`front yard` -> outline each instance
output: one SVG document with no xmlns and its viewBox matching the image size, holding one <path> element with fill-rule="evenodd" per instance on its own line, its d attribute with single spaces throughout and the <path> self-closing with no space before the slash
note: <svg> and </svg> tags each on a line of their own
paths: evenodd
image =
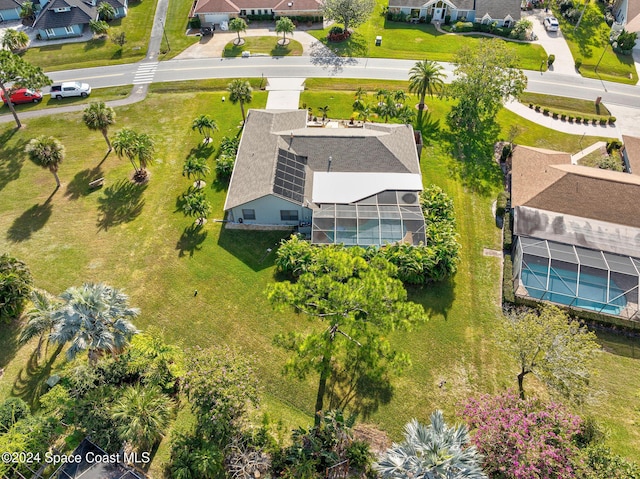
<svg viewBox="0 0 640 479">
<path fill-rule="evenodd" d="M 210 114 L 219 123 L 213 146 L 223 137 L 239 134 L 240 107 L 221 100 L 227 94 L 221 81 L 179 84 L 154 85 L 146 101 L 117 109 L 117 129 L 127 127 L 150 134 L 157 142 L 156 159 L 149 168 L 151 176 L 146 187 L 130 187 L 131 164 L 112 153 L 104 159 L 105 145 L 101 134 L 87 131 L 79 113 L 28 120 L 26 128 L 16 132 L 11 125 L 0 125 L 0 157 L 9 159 L 0 163 L 0 248 L 25 261 L 32 270 L 37 285 L 55 294 L 86 281 L 102 281 L 125 290 L 142 313 L 136 325 L 144 330 L 153 325 L 164 330 L 167 340 L 189 347 L 227 343 L 255 356 L 265 398 L 263 409 L 275 420 L 282 418 L 287 426 L 306 425 L 312 421 L 313 379 L 303 383 L 280 376 L 286 354 L 272 344 L 274 334 L 310 327 L 295 314 L 273 312 L 263 292 L 267 284 L 275 280 L 272 251 L 284 234 L 225 230 L 215 219 L 222 219 L 227 185 L 208 177 L 206 194 L 214 210 L 204 230 L 196 234 L 189 228 L 193 222 L 176 210 L 177 197 L 192 183 L 181 175 L 183 160 L 198 148 L 202 138 L 191 130 L 191 120 L 201 114 Z M 450 419 L 460 400 L 471 394 L 516 387 L 514 366 L 497 350 L 492 333 L 500 307 L 501 260 L 483 255 L 483 248 L 501 250 L 501 236 L 490 209 L 499 185 L 489 197 L 469 192 L 451 171 L 455 163 L 437 137 L 423 152 L 421 162 L 424 184 L 436 183 L 454 198 L 462 251 L 462 264 L 452 281 L 410 290 L 411 299 L 422 303 L 432 319 L 412 333 L 393 334 L 394 346 L 411 354 L 413 367 L 395 382 L 391 395 L 378 397 L 378 407 L 368 419 L 398 439 L 404 423 L 414 416 L 424 421 L 435 408 L 441 408 Z M 611 429 L 611 448 L 629 457 L 640 457 L 640 431 L 630 425 L 629 405 L 635 400 L 640 379 L 639 360 L 603 352 L 599 385 L 606 394 L 601 404 L 586 409 Z M 0 379 L 0 398 L 11 394 L 31 397 L 38 381 L 30 382 L 26 362 L 31 347 L 18 348 L 15 343 L 16 325 L 0 336 L 0 362 L 5 374 Z M 53 175 L 26 160 L 22 152 L 27 140 L 43 132 L 55 136 L 66 146 L 67 156 L 59 171 L 63 186 L 55 195 Z M 521 128 L 515 142 L 576 152 L 581 138 L 553 132 L 503 111 L 500 116 L 504 136 L 516 121 Z M 330 105 L 329 117 L 349 117 L 354 91 L 331 91 L 331 80 L 309 80 L 314 89 L 303 93 L 301 101 L 314 108 Z M 443 121 L 450 104 L 437 98 L 426 100 L 434 118 Z M 87 181 L 99 174 L 107 179 L 102 190 L 88 192 Z M 266 92 L 256 91 L 251 107 L 262 108 L 266 103 Z M 376 82 L 376 88 L 396 89 L 407 84 Z M 583 138 L 586 145 L 597 138 Z"/>
</svg>

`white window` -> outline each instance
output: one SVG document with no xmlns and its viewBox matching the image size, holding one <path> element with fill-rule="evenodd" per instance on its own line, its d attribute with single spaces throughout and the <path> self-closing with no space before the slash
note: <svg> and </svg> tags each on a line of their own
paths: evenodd
<svg viewBox="0 0 640 479">
<path fill-rule="evenodd" d="M 242 209 L 242 213 L 245 220 L 255 220 L 256 218 L 254 209 Z"/>
<path fill-rule="evenodd" d="M 55 37 L 55 31 L 52 29 L 46 29 L 45 32 L 48 38 L 49 37 Z"/>
<path fill-rule="evenodd" d="M 74 32 L 73 28 L 69 26 L 66 26 L 65 28 L 65 32 L 68 34 L 73 34 Z"/>
</svg>

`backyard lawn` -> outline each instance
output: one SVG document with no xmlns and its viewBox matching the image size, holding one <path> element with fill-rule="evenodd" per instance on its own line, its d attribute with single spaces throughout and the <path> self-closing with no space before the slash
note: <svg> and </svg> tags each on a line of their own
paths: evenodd
<svg viewBox="0 0 640 479">
<path fill-rule="evenodd" d="M 264 394 L 263 409 L 275 420 L 282 419 L 287 426 L 308 425 L 312 420 L 315 377 L 303 382 L 280 376 L 286 354 L 271 343 L 274 334 L 313 326 L 292 313 L 275 313 L 269 306 L 263 290 L 274 279 L 274 252 L 268 252 L 284 235 L 280 232 L 241 232 L 221 228 L 226 185 L 208 177 L 206 191 L 214 211 L 203 230 L 193 230 L 193 221 L 177 211 L 176 199 L 192 183 L 181 175 L 183 160 L 191 153 L 211 157 L 216 153 L 202 146 L 201 137 L 190 129 L 193 118 L 208 113 L 219 123 L 213 146 L 223 137 L 240 134 L 240 107 L 220 99 L 227 94 L 223 84 L 202 82 L 203 90 L 195 93 L 192 85 L 183 92 L 175 85 L 155 85 L 146 101 L 117 109 L 117 129 L 127 127 L 150 134 L 157 142 L 156 159 L 150 167 L 150 183 L 138 187 L 129 182 L 132 166 L 112 153 L 105 158 L 106 145 L 100 133 L 87 131 L 79 113 L 29 120 L 26 127 L 18 132 L 6 123 L 0 129 L 0 188 L 0 248 L 28 263 L 38 286 L 55 294 L 86 281 L 102 281 L 125 290 L 142 313 L 136 323 L 143 330 L 153 326 L 163 329 L 167 338 L 188 347 L 228 343 L 255 357 Z M 483 256 L 483 248 L 500 250 L 501 238 L 490 209 L 499 187 L 486 197 L 472 193 L 451 173 L 454 163 L 443 144 L 435 140 L 426 146 L 421 162 L 425 184 L 437 183 L 454 198 L 462 251 L 460 270 L 450 282 L 409 290 L 410 298 L 423 304 L 432 319 L 413 332 L 393 335 L 394 346 L 411 354 L 413 367 L 402 377 L 395 380 L 393 390 L 369 399 L 374 410 L 366 420 L 381 428 L 397 441 L 404 423 L 414 416 L 424 421 L 435 408 L 442 408 L 451 423 L 459 402 L 471 394 L 516 387 L 515 366 L 496 349 L 492 333 L 500 307 L 501 262 L 497 258 Z M 629 457 L 640 457 L 640 430 L 630 426 L 629 405 L 635 400 L 640 379 L 640 360 L 603 352 L 599 385 L 606 394 L 602 402 L 586 409 L 611 429 L 611 447 Z M 17 348 L 15 324 L 0 333 L 1 398 L 14 393 L 35 402 L 35 391 L 62 360 L 61 356 L 50 368 L 26 368 L 33 345 Z M 68 152 L 59 172 L 63 186 L 56 192 L 52 174 L 28 161 L 21 152 L 30 138 L 44 132 L 60 139 Z M 580 138 L 553 132 L 504 112 L 499 117 L 505 133 L 517 119 L 521 128 L 515 142 L 577 152 Z M 349 117 L 354 91 L 304 91 L 301 100 L 314 108 L 330 105 L 329 117 Z M 426 99 L 434 118 L 442 118 L 451 105 L 438 99 Z M 89 192 L 87 182 L 101 175 L 107 179 L 103 189 Z M 256 91 L 250 107 L 261 108 L 266 104 L 266 92 Z M 378 87 L 397 89 L 398 83 L 377 82 Z M 166 455 L 166 438 L 158 453 L 158 462 Z M 531 380 L 531 390 L 543 390 Z M 584 138 L 588 145 L 597 138 Z"/>
<path fill-rule="evenodd" d="M 367 22 L 356 29 L 348 41 L 337 43 L 328 43 L 326 38 L 329 28 L 322 30 L 312 30 L 308 32 L 328 46 L 337 53 L 344 56 L 380 58 L 409 59 L 421 60 L 426 57 L 430 60 L 451 62 L 455 60 L 457 53 L 462 46 L 471 44 L 487 37 L 474 37 L 440 33 L 431 24 L 412 24 L 387 21 L 382 14 L 382 8 L 388 4 L 383 0 L 378 0 L 375 12 Z M 514 49 L 519 61 L 519 66 L 525 69 L 538 70 L 547 57 L 543 48 L 538 45 L 524 43 L 508 42 Z M 381 46 L 375 46 L 375 38 L 378 34 L 383 37 Z"/>
<path fill-rule="evenodd" d="M 127 17 L 110 22 L 111 27 L 107 37 L 93 39 L 87 42 L 83 42 L 47 45 L 28 49 L 24 55 L 24 59 L 46 71 L 51 71 L 94 67 L 98 66 L 137 62 L 146 56 L 156 5 L 156 1 L 134 1 L 129 4 Z M 126 44 L 121 48 L 108 38 L 123 31 L 126 37 Z"/>
<path fill-rule="evenodd" d="M 580 73 L 586 77 L 631 84 L 637 84 L 638 77 L 632 55 L 615 54 L 609 44 L 609 37 L 610 27 L 605 23 L 603 11 L 604 4 L 593 0 L 589 0 L 588 4 L 579 27 L 577 28 L 566 21 L 557 10 L 556 15 L 560 22 L 563 35 L 566 39 L 574 59 L 582 59 Z"/>
</svg>

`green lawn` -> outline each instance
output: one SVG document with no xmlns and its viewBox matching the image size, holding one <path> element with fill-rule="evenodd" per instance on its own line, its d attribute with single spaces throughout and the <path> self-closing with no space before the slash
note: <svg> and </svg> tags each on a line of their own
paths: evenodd
<svg viewBox="0 0 640 479">
<path fill-rule="evenodd" d="M 124 289 L 142 312 L 136 324 L 142 329 L 154 326 L 164 329 L 166 337 L 187 346 L 227 343 L 255 357 L 264 393 L 263 409 L 275 420 L 282 419 L 287 426 L 311 423 L 315 378 L 302 382 L 280 376 L 286 354 L 272 345 L 274 334 L 312 326 L 294 313 L 273 313 L 263 292 L 267 284 L 274 281 L 273 252 L 266 254 L 284 235 L 278 232 L 245 232 L 225 230 L 220 222 L 227 187 L 209 177 L 206 190 L 214 211 L 202 233 L 189 229 L 194 221 L 177 212 L 176 199 L 192 183 L 181 175 L 182 162 L 192 151 L 212 157 L 215 152 L 201 148 L 201 137 L 190 129 L 192 119 L 203 113 L 211 114 L 220 126 L 212 144 L 217 145 L 222 136 L 239 134 L 240 106 L 220 101 L 225 91 L 211 91 L 223 81 L 197 82 L 206 88 L 195 92 L 192 83 L 181 93 L 176 85 L 155 85 L 146 101 L 117 109 L 117 128 L 128 127 L 150 134 L 159 142 L 148 185 L 140 188 L 129 183 L 132 165 L 112 154 L 104 158 L 106 147 L 102 136 L 83 127 L 80 113 L 28 120 L 26 128 L 16 132 L 10 125 L 0 125 L 0 185 L 0 249 L 28 262 L 38 286 L 55 293 L 86 281 L 103 281 Z M 379 408 L 366 419 L 399 439 L 403 424 L 414 416 L 425 421 L 434 408 L 442 408 L 451 421 L 460 401 L 471 394 L 516 386 L 514 365 L 497 350 L 492 334 L 500 308 L 501 260 L 483 256 L 483 248 L 501 249 L 500 232 L 490 211 L 499 185 L 489 196 L 479 196 L 467 190 L 451 172 L 454 164 L 443 145 L 434 140 L 422 154 L 421 164 L 425 183 L 439 184 L 454 198 L 462 248 L 460 270 L 450 282 L 409 290 L 410 298 L 423 304 L 432 319 L 413 332 L 393 335 L 394 346 L 411 354 L 414 368 L 393 382 L 393 391 L 369 399 Z M 640 429 L 630 427 L 629 405 L 634 403 L 640 379 L 639 360 L 604 352 L 599 385 L 608 393 L 603 403 L 588 410 L 612 429 L 611 447 L 630 457 L 640 457 Z M 37 387 L 56 366 L 26 368 L 32 345 L 17 348 L 15 324 L 0 333 L 0 366 L 6 369 L 0 381 L 0 398 L 12 393 L 34 400 Z M 67 157 L 59 170 L 63 187 L 53 195 L 55 183 L 51 174 L 26 160 L 22 152 L 29 138 L 44 132 L 59 138 L 67 148 Z M 521 128 L 516 142 L 577 152 L 580 138 L 550 131 L 502 111 L 500 118 L 505 133 L 516 119 Z M 336 91 L 306 91 L 300 99 L 313 107 L 330 105 L 329 116 L 349 116 L 354 92 Z M 433 116 L 438 119 L 448 111 L 450 103 L 436 99 L 427 99 Z M 87 182 L 100 175 L 107 179 L 103 189 L 89 192 Z M 266 105 L 266 92 L 255 91 L 251 108 Z M 168 454 L 164 443 L 158 453 L 158 462 Z M 531 380 L 530 389 L 543 390 Z M 584 138 L 585 145 L 596 138 Z"/>
<path fill-rule="evenodd" d="M 282 38 L 271 36 L 260 36 L 258 37 L 247 37 L 241 38 L 241 44 L 236 44 L 237 38 L 233 41 L 228 43 L 223 50 L 223 57 L 239 57 L 243 52 L 248 51 L 252 54 L 266 54 L 272 56 L 301 56 L 303 48 L 300 42 L 288 38 L 285 45 L 281 44 Z"/>
<path fill-rule="evenodd" d="M 173 0 L 169 2 L 164 31 L 165 36 L 161 45 L 161 54 L 159 58 L 162 60 L 173 58 L 188 47 L 198 42 L 201 37 L 193 36 L 187 36 L 186 33 L 188 26 L 187 24 L 189 16 L 190 10 L 193 4 L 193 0 Z"/>
<path fill-rule="evenodd" d="M 109 37 L 117 33 L 125 32 L 126 42 L 122 49 L 108 38 L 94 39 L 86 42 L 58 44 L 28 49 L 24 56 L 25 60 L 48 71 L 83 68 L 135 62 L 145 57 L 154 16 L 156 4 L 155 0 L 147 1 L 136 0 L 129 3 L 128 15 L 124 18 L 115 20 L 110 23 Z"/>
<path fill-rule="evenodd" d="M 407 59 L 414 59 L 418 60 L 426 58 L 436 61 L 454 61 L 457 53 L 463 45 L 467 45 L 480 41 L 482 37 L 443 34 L 436 31 L 435 26 L 428 24 L 410 24 L 402 22 L 391 22 L 386 20 L 382 13 L 382 8 L 389 3 L 384 0 L 378 0 L 374 14 L 366 23 L 356 29 L 349 40 L 341 43 L 328 43 L 326 37 L 329 29 L 321 30 L 312 30 L 308 32 L 328 46 L 337 53 L 344 56 L 382 58 Z M 520 67 L 526 69 L 539 70 L 540 66 L 546 59 L 546 54 L 543 48 L 538 45 L 509 42 L 513 47 L 518 58 Z M 381 46 L 375 46 L 375 38 L 378 34 L 383 37 Z"/>
<path fill-rule="evenodd" d="M 632 57 L 614 53 L 608 41 L 610 28 L 604 20 L 603 10 L 604 4 L 593 0 L 589 0 L 589 4 L 577 29 L 563 18 L 557 10 L 556 15 L 560 22 L 563 35 L 566 39 L 574 59 L 582 59 L 580 73 L 586 77 L 631 84 L 637 84 L 638 77 Z"/>
<path fill-rule="evenodd" d="M 519 99 L 521 103 L 526 104 L 532 103 L 559 113 L 584 114 L 591 116 L 601 116 L 607 118 L 610 116 L 610 112 L 603 103 L 596 105 L 594 101 L 585 100 L 526 92 L 521 95 Z"/>
</svg>

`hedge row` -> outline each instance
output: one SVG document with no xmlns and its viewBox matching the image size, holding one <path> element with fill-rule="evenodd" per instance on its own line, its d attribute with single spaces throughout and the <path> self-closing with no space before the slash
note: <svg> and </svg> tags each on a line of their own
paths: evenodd
<svg viewBox="0 0 640 479">
<path fill-rule="evenodd" d="M 597 124 L 603 125 L 610 124 L 614 124 L 617 120 L 615 116 L 602 117 L 584 116 L 576 114 L 555 111 L 549 108 L 538 105 L 534 105 L 533 103 L 529 103 L 529 108 L 533 109 L 538 112 L 542 112 L 544 115 L 551 116 L 555 119 L 565 120 L 571 122 L 588 124 L 590 123 L 594 125 Z"/>
</svg>

